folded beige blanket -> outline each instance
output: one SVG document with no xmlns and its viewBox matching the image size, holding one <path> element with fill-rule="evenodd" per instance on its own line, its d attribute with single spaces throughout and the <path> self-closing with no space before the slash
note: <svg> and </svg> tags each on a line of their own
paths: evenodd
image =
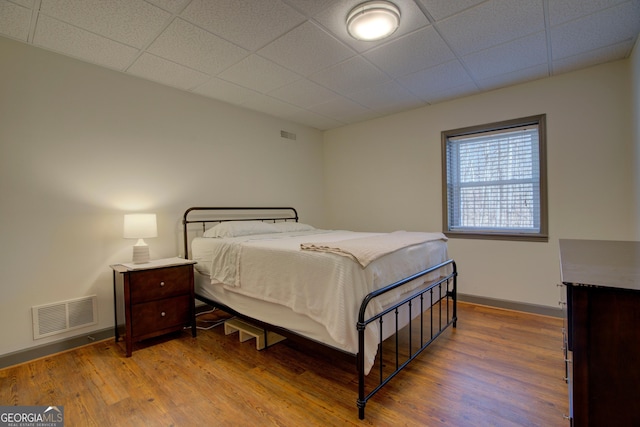
<svg viewBox="0 0 640 427">
<path fill-rule="evenodd" d="M 438 240 L 448 241 L 447 237 L 442 233 L 409 232 L 403 231 L 397 231 L 395 232 L 367 237 L 332 242 L 310 243 L 302 243 L 300 246 L 302 250 L 334 253 L 340 255 L 350 257 L 359 263 L 363 268 L 376 259 L 403 248 L 431 241 Z"/>
</svg>

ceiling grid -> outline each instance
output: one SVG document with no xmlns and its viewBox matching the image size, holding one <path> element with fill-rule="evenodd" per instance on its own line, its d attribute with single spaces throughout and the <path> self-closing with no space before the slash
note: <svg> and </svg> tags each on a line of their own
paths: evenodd
<svg viewBox="0 0 640 427">
<path fill-rule="evenodd" d="M 345 24 L 349 11 L 364 0 L 138 0 L 0 0 L 0 35 L 84 61 L 323 130 L 473 94 L 517 84 L 628 57 L 640 32 L 640 0 L 392 0 L 400 10 L 400 27 L 388 38 L 370 43 L 349 37 Z"/>
</svg>

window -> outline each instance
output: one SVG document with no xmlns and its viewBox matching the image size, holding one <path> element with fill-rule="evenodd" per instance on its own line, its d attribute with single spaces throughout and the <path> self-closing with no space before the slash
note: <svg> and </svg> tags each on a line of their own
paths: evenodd
<svg viewBox="0 0 640 427">
<path fill-rule="evenodd" d="M 443 182 L 443 210 L 444 232 L 450 237 L 548 241 L 546 189 L 546 115 L 530 117 L 442 132 Z"/>
</svg>

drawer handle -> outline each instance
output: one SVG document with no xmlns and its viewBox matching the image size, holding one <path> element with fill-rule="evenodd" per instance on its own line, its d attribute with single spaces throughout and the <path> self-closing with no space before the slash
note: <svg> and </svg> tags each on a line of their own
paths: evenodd
<svg viewBox="0 0 640 427">
<path fill-rule="evenodd" d="M 162 288 L 165 284 L 165 283 L 163 280 L 161 283 L 160 281 L 160 285 Z"/>
<path fill-rule="evenodd" d="M 163 317 L 167 314 L 165 312 L 161 312 L 161 316 Z"/>
</svg>

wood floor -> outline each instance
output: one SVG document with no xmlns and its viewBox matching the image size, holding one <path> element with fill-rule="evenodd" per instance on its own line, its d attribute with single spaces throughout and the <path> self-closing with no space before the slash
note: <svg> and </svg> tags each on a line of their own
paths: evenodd
<svg viewBox="0 0 640 427">
<path fill-rule="evenodd" d="M 312 348 L 288 340 L 262 351 L 256 351 L 254 340 L 239 343 L 237 335 L 225 336 L 222 327 L 199 332 L 196 339 L 186 332 L 136 345 L 132 358 L 125 358 L 123 344 L 108 340 L 35 361 L 0 370 L 0 405 L 64 405 L 66 426 L 331 426 L 365 425 L 448 426 L 569 426 L 563 415 L 569 412 L 561 346 L 561 319 L 459 303 L 457 329 L 450 328 L 366 405 L 366 420 L 359 420 L 356 407 L 357 377 L 353 362 L 337 355 L 316 353 Z"/>
</svg>

